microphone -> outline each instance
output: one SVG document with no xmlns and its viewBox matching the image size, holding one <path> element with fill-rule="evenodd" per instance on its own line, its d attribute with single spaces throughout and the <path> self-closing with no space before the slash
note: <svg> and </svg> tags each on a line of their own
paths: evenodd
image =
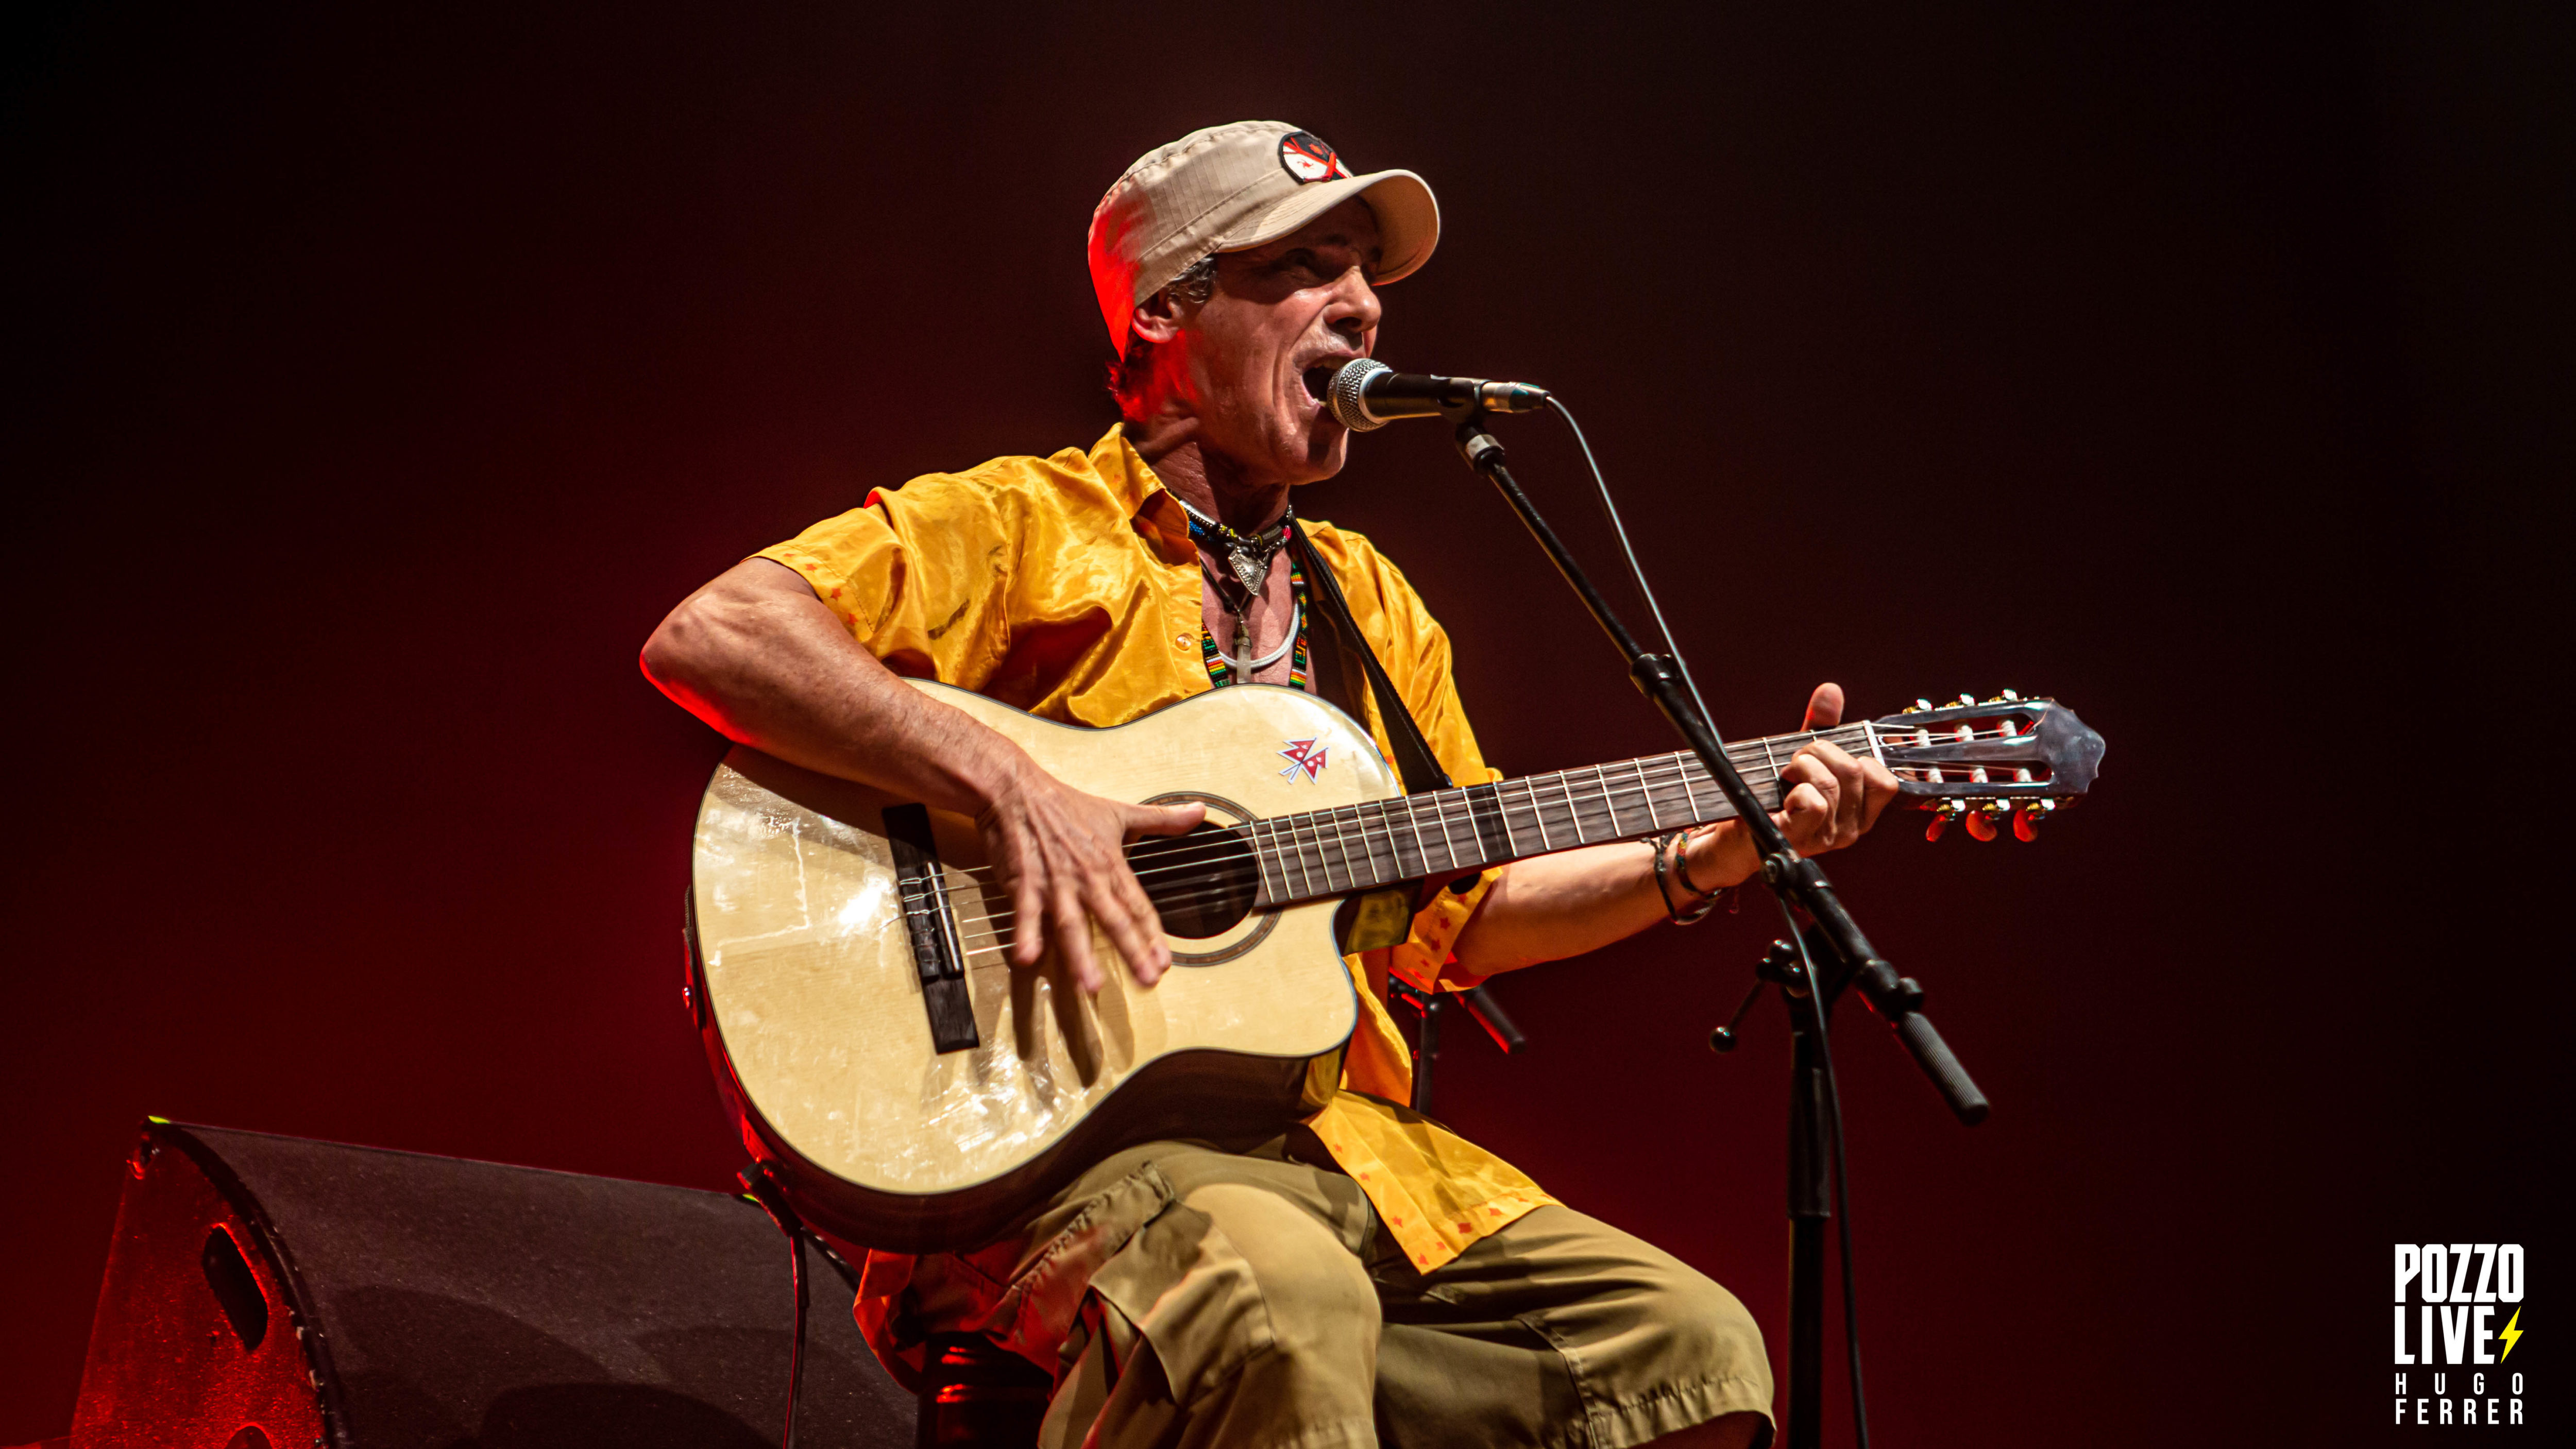
<svg viewBox="0 0 2576 1449">
<path fill-rule="evenodd" d="M 1533 412 L 1545 404 L 1550 394 L 1544 389 L 1521 383 L 1398 373 L 1373 358 L 1356 358 L 1342 365 L 1331 377 L 1323 393 L 1335 418 L 1353 432 L 1373 430 L 1399 418 L 1438 416 L 1479 406 L 1491 412 Z"/>
</svg>

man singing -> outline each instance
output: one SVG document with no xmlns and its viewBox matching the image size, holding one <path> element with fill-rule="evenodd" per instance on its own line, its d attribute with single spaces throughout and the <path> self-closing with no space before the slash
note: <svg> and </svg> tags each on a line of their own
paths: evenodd
<svg viewBox="0 0 2576 1449">
<path fill-rule="evenodd" d="M 1109 190 L 1091 220 L 1088 261 L 1111 343 L 1119 422 L 1091 446 L 913 479 L 732 568 L 677 607 L 645 646 L 643 668 L 663 691 L 731 738 L 800 765 L 974 818 L 1017 912 L 1016 964 L 1034 968 L 1050 950 L 1087 990 L 1120 965 L 1150 987 L 1171 957 L 1122 845 L 1197 824 L 1200 808 L 1132 805 L 1072 790 L 999 735 L 901 681 L 935 678 L 1066 724 L 1113 727 L 1208 689 L 1249 681 L 1316 690 L 1390 739 L 1349 643 L 1318 629 L 1290 539 L 1292 489 L 1339 472 L 1348 436 L 1316 394 L 1330 368 L 1373 351 L 1385 286 L 1419 269 L 1438 240 L 1438 208 L 1425 182 L 1407 170 L 1353 175 L 1329 145 L 1289 124 L 1246 121 L 1200 131 L 1144 155 Z M 1671 840 L 1571 849 L 1425 888 L 1407 941 L 1348 961 L 1365 1006 L 1333 1101 L 1267 1144 L 1156 1141 L 1111 1154 L 984 1248 L 919 1257 L 869 1253 L 857 1313 L 880 1357 L 909 1378 L 925 1333 L 983 1333 L 1054 1375 L 1045 1445 L 1198 1445 L 1767 1443 L 1772 1379 L 1758 1329 L 1733 1295 L 1664 1252 L 1561 1204 L 1513 1167 L 1409 1110 L 1410 1059 L 1383 1002 L 1390 973 L 1423 987 L 1462 988 L 1509 969 L 1585 953 L 1669 917 L 1688 922 L 1756 867 L 1742 827 L 1724 822 Z M 1438 761 L 1459 784 L 1491 781 L 1453 686 L 1448 639 L 1396 568 L 1358 534 L 1298 519 Z M 1819 740 L 1783 769 L 1783 829 L 1808 855 L 1853 843 L 1896 792 L 1892 776 Z M 1808 729 L 1838 722 L 1842 693 L 1827 683 L 1807 703 Z M 1119 959 L 1095 959 L 1093 921 Z"/>
</svg>

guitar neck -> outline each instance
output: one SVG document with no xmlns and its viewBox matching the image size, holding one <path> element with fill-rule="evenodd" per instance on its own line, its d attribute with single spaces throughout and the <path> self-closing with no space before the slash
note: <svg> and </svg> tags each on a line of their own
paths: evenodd
<svg viewBox="0 0 2576 1449">
<path fill-rule="evenodd" d="M 1676 753 L 1248 822 L 1246 829 L 1259 863 L 1263 906 L 1356 893 L 1429 876 L 1468 872 L 1536 855 L 1635 838 L 1732 818 L 1737 813 L 1695 755 Z M 1857 755 L 1873 753 L 1872 728 L 1865 721 L 1823 731 L 1766 737 L 1727 745 L 1728 758 L 1767 808 L 1778 807 L 1780 772 L 1804 745 L 1821 738 Z"/>
</svg>

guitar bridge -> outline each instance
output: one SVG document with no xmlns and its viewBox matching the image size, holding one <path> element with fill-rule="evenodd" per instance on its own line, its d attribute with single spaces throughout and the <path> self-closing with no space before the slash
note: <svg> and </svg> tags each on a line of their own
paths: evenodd
<svg viewBox="0 0 2576 1449">
<path fill-rule="evenodd" d="M 938 857 L 927 809 L 918 803 L 885 808 L 882 817 L 896 872 L 901 903 L 936 1053 L 942 1054 L 975 1048 L 979 1041 L 945 876 Z"/>
</svg>

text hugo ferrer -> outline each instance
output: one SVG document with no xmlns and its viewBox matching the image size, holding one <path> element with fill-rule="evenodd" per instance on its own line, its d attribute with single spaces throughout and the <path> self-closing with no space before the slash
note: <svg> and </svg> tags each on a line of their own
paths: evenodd
<svg viewBox="0 0 2576 1449">
<path fill-rule="evenodd" d="M 2493 1364 L 2510 1353 L 2519 1337 L 2517 1309 L 2501 1327 L 2492 1324 L 2504 1305 L 2518 1305 L 2524 1297 L 2524 1251 L 2521 1244 L 2396 1244 L 2394 1256 L 2395 1364 Z M 2501 1341 L 2502 1352 L 2490 1353 L 2489 1343 Z"/>
</svg>

